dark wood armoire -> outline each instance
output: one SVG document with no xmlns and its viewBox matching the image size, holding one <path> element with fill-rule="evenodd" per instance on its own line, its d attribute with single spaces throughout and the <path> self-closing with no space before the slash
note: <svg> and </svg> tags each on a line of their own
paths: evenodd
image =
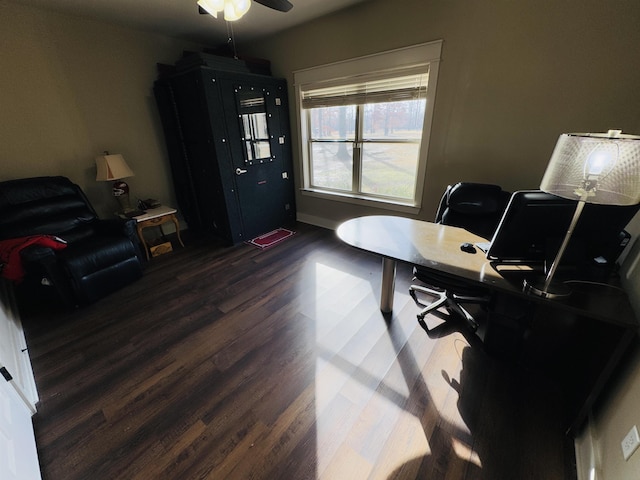
<svg viewBox="0 0 640 480">
<path fill-rule="evenodd" d="M 232 244 L 248 240 L 294 221 L 295 211 L 291 148 L 286 81 L 268 75 L 268 68 L 243 61 L 199 53 L 186 56 L 168 71 L 165 67 L 153 87 L 161 118 L 168 151 L 178 206 L 190 229 L 201 232 L 212 232 Z"/>
</svg>

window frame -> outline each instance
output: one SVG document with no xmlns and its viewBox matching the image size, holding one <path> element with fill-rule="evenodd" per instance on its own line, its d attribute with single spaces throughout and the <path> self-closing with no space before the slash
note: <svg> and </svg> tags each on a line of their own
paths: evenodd
<svg viewBox="0 0 640 480">
<path fill-rule="evenodd" d="M 425 43 L 301 70 L 293 71 L 298 128 L 299 156 L 301 162 L 302 184 L 300 189 L 302 194 L 327 199 L 363 205 L 370 205 L 397 211 L 416 212 L 420 209 L 423 194 L 429 145 L 442 44 L 442 39 L 433 42 Z M 405 201 L 367 194 L 359 194 L 311 186 L 310 144 L 308 135 L 309 129 L 307 112 L 302 108 L 302 92 L 337 84 L 347 85 L 385 76 L 402 76 L 405 72 L 428 71 L 429 77 L 426 94 L 426 104 L 421 143 L 420 144 L 414 199 Z"/>
</svg>

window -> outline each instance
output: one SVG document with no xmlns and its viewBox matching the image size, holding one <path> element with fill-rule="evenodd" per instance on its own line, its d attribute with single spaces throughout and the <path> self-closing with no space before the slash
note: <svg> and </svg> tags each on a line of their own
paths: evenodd
<svg viewBox="0 0 640 480">
<path fill-rule="evenodd" d="M 379 205 L 419 207 L 426 166 L 426 155 L 441 42 L 434 42 L 294 73 L 298 101 L 304 178 L 303 189 L 305 193 L 358 203 L 376 201 Z"/>
<path fill-rule="evenodd" d="M 251 92 L 247 93 L 239 91 L 237 95 L 239 102 L 239 109 L 246 155 L 246 163 L 252 165 L 254 160 L 265 159 L 271 159 L 271 154 L 270 143 L 267 122 L 267 116 L 265 106 L 265 100 L 263 94 Z"/>
</svg>

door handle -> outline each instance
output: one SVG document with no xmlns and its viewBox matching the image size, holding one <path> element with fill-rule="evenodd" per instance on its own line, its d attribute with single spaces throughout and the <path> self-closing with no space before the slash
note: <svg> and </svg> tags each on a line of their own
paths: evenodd
<svg viewBox="0 0 640 480">
<path fill-rule="evenodd" d="M 247 171 L 246 169 L 242 169 L 238 167 L 235 171 L 236 175 L 241 175 L 247 173 Z"/>
</svg>

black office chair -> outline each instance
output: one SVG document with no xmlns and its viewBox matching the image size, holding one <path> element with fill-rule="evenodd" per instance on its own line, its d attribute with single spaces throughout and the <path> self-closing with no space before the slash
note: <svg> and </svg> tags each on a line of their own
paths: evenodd
<svg viewBox="0 0 640 480">
<path fill-rule="evenodd" d="M 436 215 L 435 222 L 463 228 L 490 241 L 511 196 L 497 185 L 473 183 L 458 183 L 448 186 L 442 197 Z M 463 319 L 467 327 L 474 332 L 478 329 L 478 323 L 462 304 L 488 304 L 490 297 L 486 289 L 472 285 L 467 282 L 453 279 L 449 276 L 416 265 L 413 270 L 414 279 L 426 285 L 410 285 L 410 294 L 418 306 L 424 307 L 417 315 L 418 320 L 423 328 L 429 332 L 424 320 L 426 315 L 442 307 L 446 308 L 450 316 Z M 431 304 L 425 304 L 418 300 L 417 293 L 422 293 L 436 298 Z"/>
</svg>

